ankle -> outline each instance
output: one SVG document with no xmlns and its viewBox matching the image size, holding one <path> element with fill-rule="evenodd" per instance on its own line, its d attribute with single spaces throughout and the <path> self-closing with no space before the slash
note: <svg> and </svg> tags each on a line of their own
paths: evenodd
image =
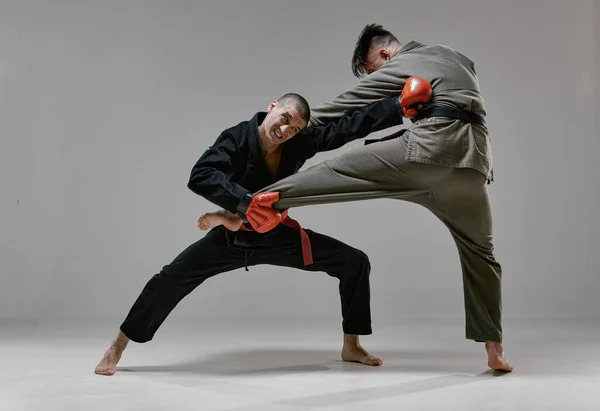
<svg viewBox="0 0 600 411">
<path fill-rule="evenodd" d="M 502 344 L 499 342 L 492 341 L 488 341 L 485 343 L 485 347 L 486 351 L 491 352 L 498 354 L 502 354 L 503 350 Z"/>
<path fill-rule="evenodd" d="M 111 345 L 110 349 L 116 349 L 120 351 L 122 351 L 127 347 L 129 340 L 130 339 L 126 336 L 121 332 L 120 332 Z"/>
<path fill-rule="evenodd" d="M 344 344 L 354 345 L 359 346 L 360 344 L 359 337 L 358 335 L 344 334 Z"/>
</svg>

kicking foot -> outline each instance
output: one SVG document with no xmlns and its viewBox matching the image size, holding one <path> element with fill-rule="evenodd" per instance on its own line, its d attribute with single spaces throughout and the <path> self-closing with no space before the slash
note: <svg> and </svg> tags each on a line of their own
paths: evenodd
<svg viewBox="0 0 600 411">
<path fill-rule="evenodd" d="M 116 366 L 120 359 L 124 350 L 126 347 L 129 340 L 125 335 L 120 332 L 117 338 L 113 342 L 109 348 L 105 353 L 102 359 L 95 369 L 95 374 L 108 376 L 113 375 L 116 371 Z"/>
<path fill-rule="evenodd" d="M 233 231 L 238 231 L 242 224 L 241 218 L 229 212 L 223 210 L 223 211 L 208 213 L 203 214 L 198 220 L 198 228 L 201 230 L 206 230 L 211 229 L 217 226 L 221 225 L 225 226 L 228 230 Z"/>
<path fill-rule="evenodd" d="M 506 372 L 510 372 L 513 370 L 513 366 L 506 361 L 501 343 L 495 342 L 486 342 L 485 346 L 488 356 L 488 366 L 493 369 L 499 371 Z"/>
<path fill-rule="evenodd" d="M 344 335 L 344 344 L 341 357 L 343 361 L 350 362 L 356 362 L 367 365 L 374 366 L 380 366 L 383 364 L 382 360 L 369 354 L 360 344 L 359 340 L 357 335 Z"/>
</svg>

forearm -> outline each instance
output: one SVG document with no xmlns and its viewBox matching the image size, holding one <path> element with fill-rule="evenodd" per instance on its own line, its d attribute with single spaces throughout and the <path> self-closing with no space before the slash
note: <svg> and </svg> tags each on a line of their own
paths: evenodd
<svg viewBox="0 0 600 411">
<path fill-rule="evenodd" d="M 393 60 L 386 64 L 379 70 L 363 78 L 357 85 L 334 98 L 330 101 L 324 103 L 312 109 L 310 122 L 314 125 L 321 125 L 326 124 L 332 121 L 336 121 L 342 117 L 379 100 L 400 95 L 409 74 L 403 72 L 400 61 Z"/>
<path fill-rule="evenodd" d="M 335 149 L 340 147 L 347 143 L 356 139 L 363 138 L 374 132 L 378 131 L 402 124 L 402 113 L 398 97 L 382 99 L 354 112 L 350 115 L 342 117 L 338 122 L 331 122 L 326 125 L 313 127 L 308 130 L 314 138 L 320 141 L 316 151 L 323 151 Z"/>
<path fill-rule="evenodd" d="M 196 194 L 201 196 L 210 202 L 232 213 L 244 213 L 250 201 L 250 196 L 249 191 L 237 184 L 231 182 L 221 173 L 215 170 L 198 169 L 194 169 L 188 183 L 188 188 Z"/>
<path fill-rule="evenodd" d="M 322 105 L 312 110 L 310 120 L 312 125 L 324 125 L 330 122 L 334 122 L 345 116 L 346 116 L 357 110 L 375 102 L 381 99 L 399 95 L 399 89 L 387 90 L 380 90 L 368 89 L 363 93 L 359 94 L 352 90 L 346 92 L 328 102 L 323 103 Z"/>
</svg>

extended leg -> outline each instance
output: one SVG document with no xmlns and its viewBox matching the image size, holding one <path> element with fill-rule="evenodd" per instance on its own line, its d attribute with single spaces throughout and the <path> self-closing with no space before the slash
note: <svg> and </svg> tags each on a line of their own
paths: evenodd
<svg viewBox="0 0 600 411">
<path fill-rule="evenodd" d="M 280 192 L 280 201 L 272 205 L 274 208 L 281 209 L 303 206 L 384 198 L 406 199 L 425 194 L 448 175 L 452 169 L 442 166 L 428 165 L 406 161 L 406 141 L 402 138 L 380 142 L 357 148 L 279 181 L 261 190 Z"/>
<path fill-rule="evenodd" d="M 130 339 L 139 343 L 150 341 L 159 327 L 170 313 L 183 298 L 208 278 L 220 273 L 242 267 L 244 263 L 244 252 L 228 247 L 225 235 L 225 230 L 221 227 L 209 232 L 206 236 L 190 246 L 179 255 L 171 264 L 167 265 L 157 274 L 150 279 L 133 305 L 121 326 L 119 333 L 96 368 L 96 374 L 110 375 L 114 374 L 117 362 Z"/>
</svg>

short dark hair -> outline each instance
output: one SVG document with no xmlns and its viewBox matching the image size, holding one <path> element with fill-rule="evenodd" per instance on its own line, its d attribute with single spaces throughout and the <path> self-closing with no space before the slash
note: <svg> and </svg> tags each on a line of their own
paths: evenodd
<svg viewBox="0 0 600 411">
<path fill-rule="evenodd" d="M 298 94 L 294 93 L 287 93 L 280 97 L 277 101 L 282 105 L 289 104 L 294 106 L 299 112 L 303 120 L 308 123 L 310 120 L 310 108 L 309 104 L 305 98 Z"/>
<path fill-rule="evenodd" d="M 399 42 L 395 36 L 380 25 L 374 23 L 365 26 L 358 37 L 352 58 L 352 71 L 355 76 L 359 78 L 366 74 L 365 67 L 370 49 L 374 46 L 386 46 L 393 42 Z"/>
</svg>

